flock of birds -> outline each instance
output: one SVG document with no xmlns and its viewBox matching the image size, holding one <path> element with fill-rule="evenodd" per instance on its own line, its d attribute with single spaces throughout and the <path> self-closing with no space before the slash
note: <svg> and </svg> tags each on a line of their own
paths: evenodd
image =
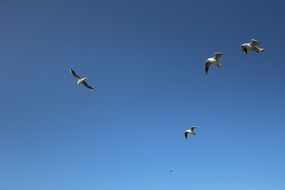
<svg viewBox="0 0 285 190">
<path fill-rule="evenodd" d="M 255 39 L 251 39 L 251 41 L 247 43 L 243 43 L 241 46 L 242 51 L 246 54 L 247 54 L 249 50 L 254 51 L 258 53 L 260 53 L 264 51 L 264 48 L 261 48 L 260 45 L 262 43 Z M 221 68 L 223 66 L 220 61 L 221 58 L 223 54 L 222 52 L 215 52 L 213 57 L 207 59 L 204 65 L 205 65 L 205 71 L 207 75 L 208 73 L 209 68 L 211 65 L 215 65 L 219 68 Z M 85 77 L 80 77 L 74 70 L 70 68 L 70 72 L 74 77 L 77 81 L 77 85 L 82 84 L 87 88 L 93 91 L 94 91 L 94 88 L 89 85 L 86 80 L 88 79 Z M 189 129 L 185 130 L 184 135 L 186 139 L 191 135 L 196 135 L 196 130 L 197 126 L 191 125 Z"/>
</svg>

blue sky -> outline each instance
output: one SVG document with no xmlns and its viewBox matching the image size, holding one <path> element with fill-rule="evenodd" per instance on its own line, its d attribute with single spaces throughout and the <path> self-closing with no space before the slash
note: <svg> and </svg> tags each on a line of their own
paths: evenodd
<svg viewBox="0 0 285 190">
<path fill-rule="evenodd" d="M 285 14 L 283 10 L 285 5 L 282 1 L 184 1 L 180 0 L 124 1 L 107 0 L 95 1 L 11 1 L 0 2 L 0 62 L 1 67 L 0 120 L 0 190 L 87 190 L 91 189 L 110 190 L 173 190 L 208 190 L 263 190 L 267 189 L 284 190 L 285 186 L 284 144 L 285 140 L 284 118 L 285 104 L 283 51 L 285 30 L 284 21 Z M 203 68 L 204 60 L 216 51 L 224 52 L 222 69 L 211 68 L 206 77 Z M 255 38 L 263 42 L 266 51 L 260 55 L 250 51 L 248 55 L 241 53 L 240 44 Z M 85 77 L 96 90 L 92 92 L 76 84 L 69 72 L 69 66 Z M 195 137 L 185 140 L 182 133 L 192 123 L 200 126 Z"/>
</svg>

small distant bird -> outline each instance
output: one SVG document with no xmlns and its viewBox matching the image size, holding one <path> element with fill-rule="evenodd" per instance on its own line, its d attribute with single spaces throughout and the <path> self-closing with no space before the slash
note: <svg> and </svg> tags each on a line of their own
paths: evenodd
<svg viewBox="0 0 285 190">
<path fill-rule="evenodd" d="M 221 56 L 224 54 L 221 52 L 215 52 L 214 55 L 214 57 L 208 58 L 206 62 L 205 63 L 205 71 L 207 75 L 210 65 L 214 64 L 219 68 L 223 66 L 220 62 Z"/>
<path fill-rule="evenodd" d="M 173 172 L 172 168 L 170 171 L 169 169 L 169 172 Z"/>
<path fill-rule="evenodd" d="M 70 72 L 77 80 L 77 85 L 79 85 L 81 83 L 86 87 L 90 89 L 91 90 L 95 90 L 86 82 L 87 78 L 83 78 L 79 76 L 79 75 L 75 73 L 75 71 L 70 68 Z"/>
<path fill-rule="evenodd" d="M 184 135 L 186 139 L 187 139 L 189 135 L 196 135 L 196 131 L 195 133 L 196 129 L 196 127 L 194 126 L 190 127 L 189 129 L 185 130 Z"/>
<path fill-rule="evenodd" d="M 260 42 L 259 41 L 255 39 L 251 39 L 251 42 L 247 43 L 243 43 L 241 46 L 241 48 L 246 55 L 249 49 L 250 50 L 254 51 L 258 53 L 260 53 L 264 51 L 264 50 L 265 49 L 258 46 L 262 43 Z"/>
</svg>

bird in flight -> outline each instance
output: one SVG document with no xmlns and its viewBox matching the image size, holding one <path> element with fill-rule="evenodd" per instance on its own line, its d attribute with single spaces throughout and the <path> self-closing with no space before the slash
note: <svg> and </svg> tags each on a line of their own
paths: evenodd
<svg viewBox="0 0 285 190">
<path fill-rule="evenodd" d="M 207 59 L 205 63 L 205 71 L 207 75 L 209 68 L 212 64 L 214 64 L 219 68 L 223 66 L 220 62 L 221 56 L 224 54 L 221 52 L 215 52 L 213 57 Z"/>
<path fill-rule="evenodd" d="M 187 139 L 189 135 L 196 135 L 196 131 L 195 133 L 196 130 L 196 126 L 191 126 L 189 129 L 185 130 L 184 135 L 186 139 Z"/>
<path fill-rule="evenodd" d="M 250 39 L 252 40 L 248 43 L 243 43 L 241 46 L 241 48 L 246 55 L 249 49 L 250 50 L 254 51 L 258 53 L 260 53 L 264 51 L 264 50 L 265 49 L 260 47 L 261 42 L 259 42 L 259 41 L 255 39 Z"/>
<path fill-rule="evenodd" d="M 87 88 L 91 90 L 94 90 L 94 88 L 93 88 L 88 84 L 86 80 L 88 79 L 84 77 L 80 77 L 78 74 L 77 75 L 75 71 L 70 68 L 70 72 L 77 80 L 77 85 L 79 85 L 81 83 Z"/>
</svg>

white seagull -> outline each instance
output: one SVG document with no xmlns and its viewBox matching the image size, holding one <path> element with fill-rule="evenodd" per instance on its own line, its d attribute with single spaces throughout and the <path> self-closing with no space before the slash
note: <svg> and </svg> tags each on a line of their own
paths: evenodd
<svg viewBox="0 0 285 190">
<path fill-rule="evenodd" d="M 191 126 L 189 129 L 185 130 L 184 135 L 187 140 L 187 137 L 190 135 L 196 135 L 196 134 L 195 130 L 196 132 L 196 127 L 195 126 Z"/>
<path fill-rule="evenodd" d="M 260 42 L 259 41 L 255 39 L 251 39 L 251 42 L 247 43 L 243 43 L 241 46 L 241 48 L 246 55 L 249 49 L 250 50 L 254 51 L 258 53 L 260 53 L 264 51 L 264 50 L 265 49 L 258 46 L 262 43 Z"/>
<path fill-rule="evenodd" d="M 90 89 L 91 90 L 95 90 L 86 82 L 87 78 L 83 77 L 85 78 L 80 77 L 79 75 L 75 73 L 75 71 L 70 68 L 70 72 L 77 80 L 77 85 L 79 85 L 81 83 L 86 87 Z"/>
<path fill-rule="evenodd" d="M 221 56 L 224 54 L 221 52 L 215 52 L 214 55 L 214 57 L 208 58 L 206 62 L 205 63 L 205 71 L 207 75 L 210 65 L 214 64 L 219 68 L 223 66 L 220 62 Z"/>
</svg>

